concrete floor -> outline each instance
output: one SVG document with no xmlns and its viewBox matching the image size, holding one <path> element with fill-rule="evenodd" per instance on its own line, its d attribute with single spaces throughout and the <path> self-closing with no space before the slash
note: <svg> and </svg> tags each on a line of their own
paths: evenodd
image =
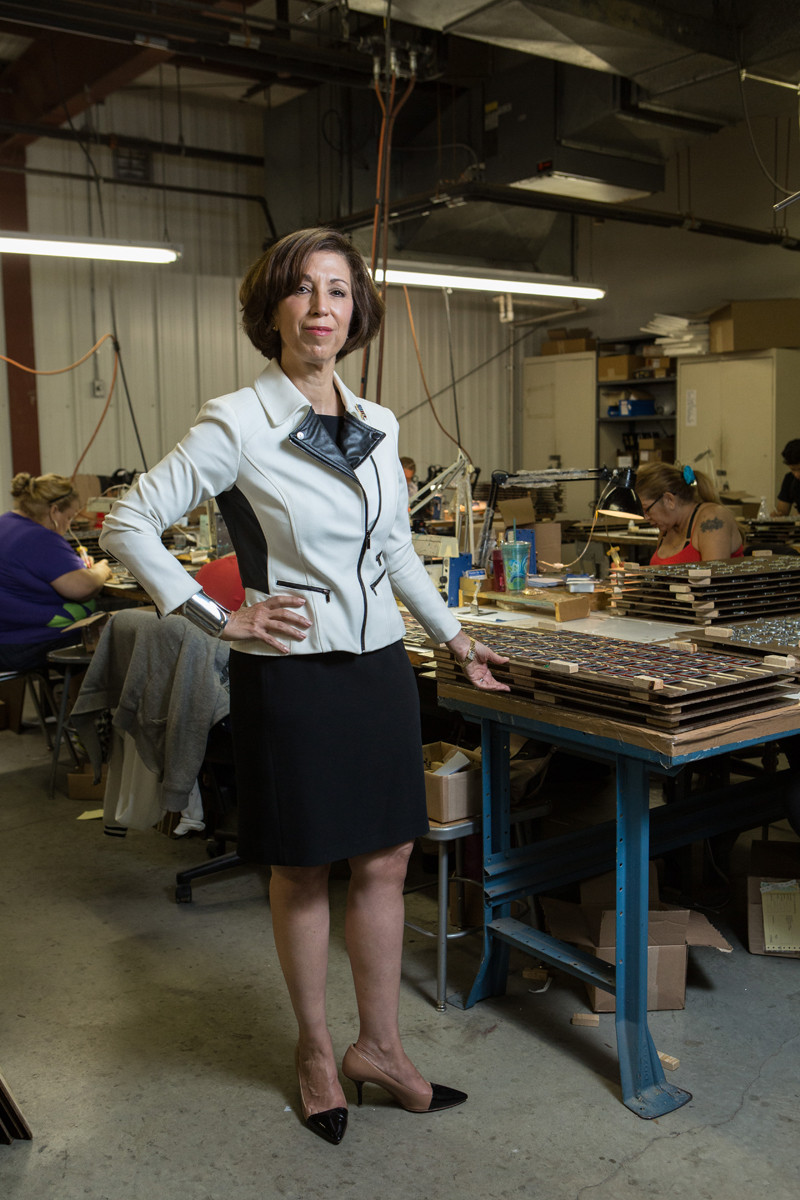
<svg viewBox="0 0 800 1200">
<path fill-rule="evenodd" d="M 513 960 L 508 993 L 466 1011 L 432 1007 L 435 955 L 433 941 L 407 933 L 401 1017 L 408 1050 L 430 1078 L 469 1091 L 468 1104 L 432 1117 L 403 1113 L 375 1088 L 360 1111 L 352 1102 L 348 1135 L 338 1148 L 325 1144 L 301 1126 L 293 1068 L 293 1021 L 274 954 L 264 876 L 247 870 L 196 885 L 192 905 L 176 905 L 171 897 L 175 871 L 204 859 L 203 840 L 175 841 L 153 832 L 106 839 L 98 821 L 76 820 L 86 804 L 47 794 L 48 758 L 40 733 L 0 733 L 0 832 L 2 836 L 0 1067 L 33 1131 L 33 1140 L 0 1147 L 0 1195 L 9 1200 L 308 1200 L 329 1196 L 407 1200 L 534 1197 L 544 1200 L 631 1200 L 635 1197 L 758 1200 L 796 1200 L 800 1186 L 797 1149 L 800 1130 L 800 961 L 752 956 L 743 945 L 744 843 L 734 850 L 734 899 L 714 921 L 734 944 L 734 952 L 691 951 L 686 1010 L 650 1014 L 656 1046 L 681 1060 L 671 1080 L 695 1094 L 685 1107 L 656 1121 L 641 1121 L 620 1103 L 612 1015 L 601 1015 L 599 1028 L 572 1027 L 570 1016 L 588 1010 L 582 986 L 560 974 L 542 994 L 521 976 L 525 959 Z M 340 1054 L 355 1034 L 355 1010 L 341 931 L 344 879 L 333 883 L 334 930 L 329 990 L 332 1033 Z M 471 937 L 450 946 L 452 987 L 467 983 L 475 969 L 477 942 Z M 433 917 L 433 900 L 415 899 Z"/>
</svg>

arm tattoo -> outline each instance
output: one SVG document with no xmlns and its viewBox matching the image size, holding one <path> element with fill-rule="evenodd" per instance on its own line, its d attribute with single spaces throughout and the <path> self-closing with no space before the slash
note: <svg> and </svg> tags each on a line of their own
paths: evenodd
<svg viewBox="0 0 800 1200">
<path fill-rule="evenodd" d="M 723 528 L 724 522 L 720 517 L 710 517 L 700 523 L 700 528 L 702 532 L 707 533 L 714 530 Z"/>
</svg>

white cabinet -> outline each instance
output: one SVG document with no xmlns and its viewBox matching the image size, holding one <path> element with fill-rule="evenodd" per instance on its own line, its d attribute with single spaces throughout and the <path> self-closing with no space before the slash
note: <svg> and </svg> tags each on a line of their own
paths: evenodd
<svg viewBox="0 0 800 1200">
<path fill-rule="evenodd" d="M 523 360 L 523 396 L 521 430 L 521 449 L 515 467 L 520 470 L 533 470 L 559 465 L 563 467 L 580 468 L 595 466 L 596 354 L 592 351 L 571 354 L 533 357 Z M 590 516 L 597 485 L 591 481 L 563 484 L 564 514 L 576 519 L 584 519 Z M 552 461 L 554 456 L 561 461 L 557 464 Z"/>
<path fill-rule="evenodd" d="M 756 497 L 765 496 L 769 507 L 773 505 L 786 468 L 782 462 L 781 451 L 786 442 L 800 435 L 800 349 L 773 349 L 749 353 L 716 355 L 693 359 L 679 359 L 677 382 L 677 459 L 682 464 L 691 463 L 706 450 L 711 451 L 715 471 L 724 471 L 730 489 Z M 709 471 L 709 458 L 697 462 L 698 469 Z"/>
</svg>

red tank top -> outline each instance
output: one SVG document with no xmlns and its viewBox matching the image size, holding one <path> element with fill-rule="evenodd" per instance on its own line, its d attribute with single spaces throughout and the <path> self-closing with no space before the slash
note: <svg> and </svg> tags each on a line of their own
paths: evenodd
<svg viewBox="0 0 800 1200">
<path fill-rule="evenodd" d="M 651 557 L 649 565 L 667 565 L 689 563 L 699 563 L 703 560 L 699 550 L 691 544 L 691 533 L 695 517 L 700 505 L 697 505 L 692 513 L 687 530 L 686 541 L 683 548 L 675 554 L 667 557 L 660 557 L 657 550 Z M 743 557 L 744 552 L 744 543 L 729 555 L 733 558 Z"/>
</svg>

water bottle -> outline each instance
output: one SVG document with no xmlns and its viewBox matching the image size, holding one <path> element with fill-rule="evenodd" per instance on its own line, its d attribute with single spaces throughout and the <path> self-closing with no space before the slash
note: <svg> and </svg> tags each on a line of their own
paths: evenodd
<svg viewBox="0 0 800 1200">
<path fill-rule="evenodd" d="M 757 519 L 760 520 L 768 520 L 770 515 L 767 506 L 766 497 L 762 496 L 760 500 L 760 505 L 758 510 Z"/>
</svg>

